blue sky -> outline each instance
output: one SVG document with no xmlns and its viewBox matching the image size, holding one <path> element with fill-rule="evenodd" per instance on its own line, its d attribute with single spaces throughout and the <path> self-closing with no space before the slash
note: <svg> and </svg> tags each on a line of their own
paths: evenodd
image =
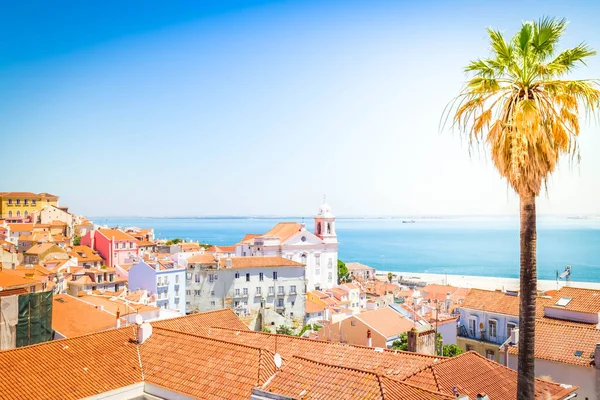
<svg viewBox="0 0 600 400">
<path fill-rule="evenodd" d="M 512 34 L 523 21 L 546 15 L 567 17 L 570 21 L 564 47 L 584 41 L 600 50 L 600 4 L 593 1 L 461 2 L 341 1 L 303 1 L 226 1 L 30 2 L 5 6 L 0 17 L 0 130 L 3 148 L 0 191 L 45 191 L 57 194 L 74 212 L 89 215 L 123 216 L 313 214 L 325 193 L 336 215 L 502 214 L 518 212 L 518 202 L 483 154 L 471 157 L 457 134 L 438 131 L 439 118 L 446 103 L 458 93 L 465 78 L 461 68 L 471 59 L 488 54 L 485 28 L 491 26 Z M 539 198 L 539 212 L 569 214 L 600 213 L 600 126 L 585 123 L 580 142 L 583 160 L 578 168 L 564 162 L 550 183 L 548 197 Z M 600 78 L 600 57 L 596 56 L 573 76 Z"/>
</svg>

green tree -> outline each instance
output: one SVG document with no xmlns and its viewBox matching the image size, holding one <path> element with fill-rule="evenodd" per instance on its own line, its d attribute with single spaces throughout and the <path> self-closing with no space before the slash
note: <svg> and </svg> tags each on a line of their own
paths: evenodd
<svg viewBox="0 0 600 400">
<path fill-rule="evenodd" d="M 443 345 L 443 349 L 442 350 L 443 354 L 442 355 L 446 357 L 453 357 L 462 353 L 463 353 L 463 350 L 455 344 L 452 344 L 448 345 Z"/>
<path fill-rule="evenodd" d="M 166 245 L 170 246 L 171 245 L 175 245 L 182 242 L 183 240 L 180 238 L 174 238 L 176 239 L 168 240 L 166 241 Z"/>
<path fill-rule="evenodd" d="M 81 242 L 81 235 L 77 232 L 73 235 L 72 240 L 74 246 L 79 246 Z"/>
<path fill-rule="evenodd" d="M 512 39 L 507 40 L 499 30 L 487 29 L 491 46 L 491 57 L 471 62 L 464 70 L 471 75 L 462 91 L 444 112 L 442 123 L 451 118 L 455 127 L 465 134 L 471 147 L 482 145 L 490 150 L 491 159 L 500 174 L 520 197 L 520 295 L 518 381 L 517 391 L 521 400 L 534 399 L 534 341 L 537 286 L 536 253 L 536 198 L 556 167 L 560 156 L 567 155 L 573 160 L 579 160 L 578 136 L 580 131 L 579 111 L 585 111 L 589 114 L 595 113 L 600 105 L 600 92 L 597 80 L 569 80 L 564 77 L 578 65 L 585 65 L 585 59 L 597 53 L 584 43 L 558 53 L 557 48 L 567 24 L 566 20 L 545 17 L 535 22 L 523 22 L 521 28 Z"/>
<path fill-rule="evenodd" d="M 321 326 L 317 324 L 311 324 L 303 326 L 303 327 L 298 335 L 298 336 L 302 336 L 305 332 L 309 330 L 316 331 L 322 327 L 323 326 Z"/>
<path fill-rule="evenodd" d="M 338 259 L 338 284 L 340 284 L 344 282 L 350 282 L 352 281 L 352 277 L 349 273 L 347 268 L 344 262 Z"/>
<path fill-rule="evenodd" d="M 389 283 L 392 283 L 393 277 L 393 276 L 392 272 L 388 272 L 387 276 Z"/>
<path fill-rule="evenodd" d="M 276 330 L 277 335 L 278 334 L 282 334 L 292 336 L 294 335 L 293 332 L 292 328 L 289 327 L 284 325 L 280 325 Z"/>
<path fill-rule="evenodd" d="M 392 343 L 392 349 L 397 350 L 408 351 L 408 337 L 407 333 L 402 333 L 399 338 Z"/>
</svg>

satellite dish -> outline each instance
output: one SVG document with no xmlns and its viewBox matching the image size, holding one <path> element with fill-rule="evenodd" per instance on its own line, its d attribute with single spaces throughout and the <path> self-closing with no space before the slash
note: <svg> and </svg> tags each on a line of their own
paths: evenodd
<svg viewBox="0 0 600 400">
<path fill-rule="evenodd" d="M 481 321 L 479 325 L 480 329 L 483 329 L 484 327 L 483 321 L 482 323 Z"/>
<path fill-rule="evenodd" d="M 277 352 L 274 356 L 274 361 L 277 368 L 280 368 L 282 364 L 282 359 L 281 357 Z"/>
<path fill-rule="evenodd" d="M 135 320 L 136 324 L 141 325 L 143 323 L 143 319 L 141 315 L 139 314 L 137 314 L 135 318 Z"/>
</svg>

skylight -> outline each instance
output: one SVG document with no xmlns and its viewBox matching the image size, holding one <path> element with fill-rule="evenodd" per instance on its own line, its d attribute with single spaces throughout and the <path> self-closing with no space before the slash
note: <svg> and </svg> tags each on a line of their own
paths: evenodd
<svg viewBox="0 0 600 400">
<path fill-rule="evenodd" d="M 574 356 L 577 357 L 581 357 L 583 353 L 583 351 L 581 351 L 577 350 L 576 352 L 575 350 Z"/>
<path fill-rule="evenodd" d="M 566 307 L 572 299 L 573 298 L 566 297 L 562 297 L 562 298 L 558 300 L 556 304 L 557 306 Z"/>
</svg>

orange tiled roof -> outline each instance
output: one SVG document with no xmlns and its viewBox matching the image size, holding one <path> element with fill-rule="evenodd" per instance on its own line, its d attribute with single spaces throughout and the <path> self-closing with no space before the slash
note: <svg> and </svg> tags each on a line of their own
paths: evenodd
<svg viewBox="0 0 600 400">
<path fill-rule="evenodd" d="M 153 327 L 157 327 L 189 333 L 202 334 L 210 328 L 217 326 L 224 328 L 229 328 L 239 330 L 249 330 L 231 309 L 222 309 L 218 310 L 194 314 L 163 320 L 152 322 Z"/>
<path fill-rule="evenodd" d="M 100 310 L 93 305 L 68 295 L 61 294 L 54 296 L 52 312 L 52 328 L 66 337 L 72 337 L 100 331 L 116 327 L 116 320 L 115 316 Z"/>
<path fill-rule="evenodd" d="M 231 262 L 231 268 L 235 269 L 252 268 L 256 268 L 287 267 L 305 267 L 304 264 L 281 257 L 273 256 L 249 256 L 247 257 L 234 257 L 230 258 Z M 227 260 L 229 259 L 221 258 L 220 263 L 221 268 L 226 268 Z"/>
<path fill-rule="evenodd" d="M 596 343 L 600 343 L 600 330 L 598 329 L 573 325 L 571 324 L 567 325 L 537 320 L 535 328 L 535 357 L 541 359 L 586 367 L 593 367 L 591 355 L 593 355 Z M 511 346 L 509 349 L 509 354 L 518 354 L 518 346 Z M 574 355 L 579 351 L 582 353 L 578 356 Z"/>
<path fill-rule="evenodd" d="M 305 303 L 305 309 L 306 313 L 310 313 L 323 312 L 325 309 L 325 307 L 307 299 Z"/>
<path fill-rule="evenodd" d="M 69 254 L 77 258 L 79 263 L 88 262 L 102 262 L 105 260 L 98 254 L 99 253 L 88 246 L 84 245 L 79 245 L 77 246 L 72 246 L 72 250 Z"/>
<path fill-rule="evenodd" d="M 356 368 L 342 367 L 312 360 L 298 356 L 294 356 L 270 379 L 262 386 L 262 390 L 296 399 L 325 399 L 402 400 L 450 400 L 455 397 L 447 395 L 424 390 L 414 386 L 385 377 L 383 378 L 372 372 Z"/>
<path fill-rule="evenodd" d="M 281 222 L 276 225 L 270 230 L 264 234 L 259 237 L 275 237 L 279 238 L 282 244 L 295 234 L 301 231 L 301 224 L 293 222 Z"/>
<path fill-rule="evenodd" d="M 110 229 L 102 228 L 98 230 L 98 232 L 110 240 L 113 238 L 118 241 L 135 241 L 137 240 L 128 234 L 120 230 L 116 229 Z"/>
<path fill-rule="evenodd" d="M 35 285 L 41 283 L 40 279 L 32 278 L 26 278 L 17 274 L 6 272 L 8 270 L 0 271 L 0 285 L 3 289 L 7 289 L 16 288 Z"/>
<path fill-rule="evenodd" d="M 215 258 L 212 254 L 197 254 L 187 259 L 188 265 L 194 263 L 202 264 L 207 265 L 216 265 L 217 262 Z"/>
<path fill-rule="evenodd" d="M 94 306 L 102 306 L 105 312 L 116 315 L 117 311 L 123 316 L 140 312 L 153 311 L 159 310 L 159 308 L 151 306 L 140 304 L 125 303 L 125 301 L 119 299 L 111 300 L 109 296 L 105 294 L 101 294 L 99 295 L 87 295 L 79 296 L 79 299 L 88 303 Z"/>
<path fill-rule="evenodd" d="M 560 309 L 564 309 L 577 312 L 598 314 L 600 311 L 600 290 L 578 288 L 572 287 L 563 287 L 558 292 L 546 305 L 546 307 Z M 572 300 L 564 307 L 555 304 L 563 297 L 571 298 Z"/>
<path fill-rule="evenodd" d="M 64 253 L 65 251 L 53 243 L 42 243 L 33 246 L 24 253 L 24 254 L 29 255 L 29 254 L 34 255 L 40 255 L 51 250 L 53 250 L 53 252 L 60 252 Z"/>
<path fill-rule="evenodd" d="M 374 330 L 378 332 L 385 337 L 389 337 L 403 333 L 408 331 L 414 327 L 414 323 L 388 307 L 366 311 L 352 317 L 361 321 Z"/>
<path fill-rule="evenodd" d="M 370 347 L 353 345 L 309 339 L 294 336 L 280 335 L 251 331 L 247 329 L 241 330 L 211 327 L 205 335 L 236 343 L 260 347 L 278 353 L 285 359 L 290 359 L 294 356 L 302 356 L 317 361 L 345 367 L 354 368 L 358 366 L 363 369 L 373 372 L 402 378 L 444 358 L 422 354 L 384 349 L 380 352 Z M 156 322 L 166 322 L 170 320 Z"/>
<path fill-rule="evenodd" d="M 357 262 L 348 262 L 350 263 L 346 263 L 346 268 L 347 266 L 348 271 L 364 271 L 368 270 L 371 271 L 375 271 L 375 268 L 367 266 Z"/>
<path fill-rule="evenodd" d="M 453 394 L 453 387 L 457 387 L 458 394 L 467 395 L 473 400 L 479 393 L 486 393 L 492 400 L 513 400 L 517 398 L 517 372 L 511 369 L 489 360 L 473 351 L 469 352 L 432 364 L 410 376 L 403 381 L 425 388 L 447 394 Z M 535 398 L 539 400 L 558 400 L 575 391 L 578 387 L 565 388 L 558 384 L 536 379 L 535 390 Z"/>
<path fill-rule="evenodd" d="M 160 328 L 153 325 L 153 332 L 149 339 L 140 346 L 140 353 L 146 381 L 196 398 L 211 399 L 238 399 L 249 398 L 253 388 L 261 385 L 275 373 L 274 353 L 261 348 L 238 344 Z"/>
<path fill-rule="evenodd" d="M 517 316 L 519 315 L 519 305 L 520 301 L 518 296 L 508 295 L 499 291 L 491 291 L 479 289 L 471 289 L 469 293 L 465 298 L 464 302 L 459 307 L 464 308 L 491 312 L 508 315 Z M 536 300 L 536 317 L 542 317 L 543 315 L 544 306 L 548 300 L 548 299 L 539 296 Z"/>
<path fill-rule="evenodd" d="M 252 244 L 254 239 L 254 238 L 259 237 L 262 235 L 260 234 L 246 234 L 242 240 L 241 239 L 240 244 Z"/>
<path fill-rule="evenodd" d="M 12 232 L 32 232 L 34 224 L 32 223 L 10 223 L 6 225 L 10 228 L 11 233 Z"/>
</svg>

